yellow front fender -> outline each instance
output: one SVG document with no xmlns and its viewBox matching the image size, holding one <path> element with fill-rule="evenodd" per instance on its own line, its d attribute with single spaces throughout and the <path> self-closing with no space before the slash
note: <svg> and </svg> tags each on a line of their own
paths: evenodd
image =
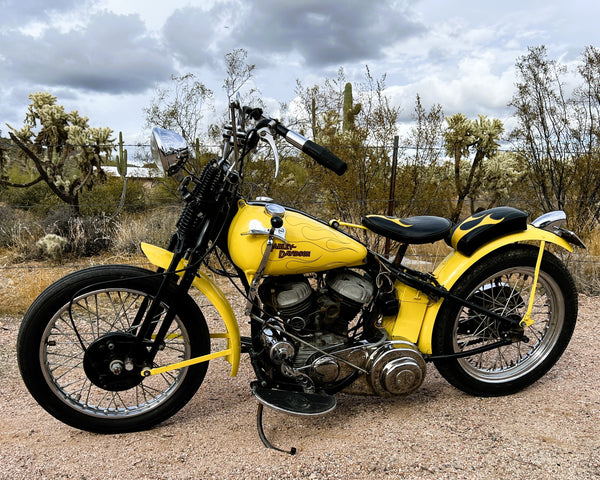
<svg viewBox="0 0 600 480">
<path fill-rule="evenodd" d="M 384 322 L 384 326 L 392 338 L 403 338 L 416 343 L 423 354 L 432 354 L 432 335 L 436 319 L 444 299 L 433 302 L 424 294 L 412 288 L 399 283 L 396 287 L 400 304 L 400 312 L 395 319 L 387 318 Z M 567 241 L 552 233 L 529 225 L 527 230 L 502 237 L 492 241 L 480 248 L 470 256 L 466 256 L 456 251 L 449 254 L 433 273 L 440 285 L 450 290 L 466 271 L 485 256 L 504 246 L 521 242 L 543 242 L 552 243 L 560 246 L 571 252 L 573 248 Z"/>
<path fill-rule="evenodd" d="M 236 376 L 238 371 L 241 352 L 241 341 L 238 323 L 232 308 L 229 302 L 220 290 L 211 279 L 201 272 L 198 272 L 193 282 L 193 286 L 197 288 L 214 306 L 221 317 L 225 325 L 226 333 L 211 333 L 211 338 L 227 338 L 227 350 L 210 355 L 211 359 L 220 356 L 224 356 L 231 365 L 231 377 Z M 167 269 L 172 261 L 173 253 L 159 247 L 142 242 L 141 246 L 142 250 L 150 262 L 155 266 Z M 187 264 L 186 260 L 182 260 L 178 266 L 178 270 L 183 269 Z"/>
</svg>

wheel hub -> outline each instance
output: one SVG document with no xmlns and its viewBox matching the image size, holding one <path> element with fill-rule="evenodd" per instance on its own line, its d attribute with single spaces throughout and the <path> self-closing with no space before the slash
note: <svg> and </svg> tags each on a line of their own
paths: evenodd
<svg viewBox="0 0 600 480">
<path fill-rule="evenodd" d="M 126 390 L 140 384 L 143 380 L 141 372 L 147 365 L 147 350 L 133 335 L 114 331 L 99 338 L 90 345 L 85 352 L 83 365 L 86 375 L 93 384 L 103 389 L 111 391 L 119 391 Z"/>
</svg>

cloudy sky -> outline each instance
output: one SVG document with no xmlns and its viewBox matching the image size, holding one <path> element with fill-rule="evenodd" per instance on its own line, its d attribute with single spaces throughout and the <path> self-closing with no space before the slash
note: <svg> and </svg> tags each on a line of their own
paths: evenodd
<svg viewBox="0 0 600 480">
<path fill-rule="evenodd" d="M 586 45 L 599 46 L 600 1 L 509 0 L 495 1 L 477 0 L 189 0 L 0 0 L 0 130 L 5 137 L 7 124 L 21 126 L 30 92 L 49 91 L 69 110 L 75 109 L 89 117 L 91 126 L 107 126 L 124 133 L 126 142 L 145 141 L 143 108 L 148 106 L 157 86 L 164 85 L 173 74 L 195 73 L 223 101 L 224 55 L 236 48 L 246 48 L 249 62 L 256 64 L 254 83 L 269 106 L 293 101 L 297 78 L 307 87 L 335 74 L 342 66 L 349 80 L 362 81 L 366 64 L 375 78 L 387 73 L 388 94 L 395 104 L 402 107 L 405 121 L 410 117 L 417 92 L 426 106 L 440 102 L 446 114 L 461 112 L 473 117 L 480 113 L 510 121 L 510 111 L 506 106 L 513 93 L 515 60 L 531 46 L 546 45 L 550 58 L 575 66 Z"/>
</svg>

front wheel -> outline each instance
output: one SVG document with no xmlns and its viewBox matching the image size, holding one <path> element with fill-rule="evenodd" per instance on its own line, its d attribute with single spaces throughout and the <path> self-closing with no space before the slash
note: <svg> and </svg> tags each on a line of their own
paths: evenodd
<svg viewBox="0 0 600 480">
<path fill-rule="evenodd" d="M 208 366 L 207 362 L 149 377 L 142 377 L 140 359 L 147 353 L 146 346 L 134 340 L 141 316 L 158 290 L 162 279 L 153 272 L 136 267 L 112 265 L 93 267 L 68 275 L 48 287 L 34 302 L 27 312 L 21 326 L 17 342 L 18 363 L 25 384 L 36 401 L 54 417 L 76 428 L 99 433 L 116 433 L 145 429 L 172 416 L 188 402 L 202 383 Z M 200 310 L 187 294 L 176 305 L 171 302 L 175 295 L 175 286 L 170 284 L 154 317 L 157 332 L 168 309 L 176 308 L 176 314 L 162 345 L 150 367 L 163 366 L 210 353 L 209 329 Z"/>
<path fill-rule="evenodd" d="M 572 276 L 560 260 L 547 250 L 543 256 L 531 316 L 534 323 L 522 331 L 511 331 L 511 325 L 491 318 L 458 304 L 449 305 L 441 311 L 434 329 L 432 343 L 434 355 L 447 355 L 496 343 L 509 334 L 523 338 L 508 345 L 460 359 L 441 359 L 433 361 L 441 375 L 454 386 L 470 394 L 485 396 L 492 396 L 512 394 L 532 384 L 540 378 L 556 363 L 567 346 L 575 327 L 578 308 L 577 292 Z M 538 253 L 538 249 L 527 244 L 502 250 L 484 258 L 469 271 L 462 276 L 452 289 L 453 294 L 501 315 L 516 320 L 522 319 L 529 305 Z"/>
</svg>

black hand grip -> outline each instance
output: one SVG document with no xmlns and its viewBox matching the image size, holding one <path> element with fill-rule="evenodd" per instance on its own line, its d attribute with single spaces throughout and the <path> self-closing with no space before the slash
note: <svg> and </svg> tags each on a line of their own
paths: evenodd
<svg viewBox="0 0 600 480">
<path fill-rule="evenodd" d="M 302 151 L 311 157 L 323 166 L 333 171 L 338 175 L 343 175 L 347 169 L 347 163 L 342 160 L 327 149 L 310 140 L 307 140 L 302 147 Z"/>
<path fill-rule="evenodd" d="M 339 175 L 343 175 L 347 169 L 347 164 L 342 160 L 327 149 L 297 133 L 278 123 L 276 123 L 275 127 L 277 134 L 281 135 L 290 143 L 311 157 L 323 166 L 331 170 Z"/>
</svg>

